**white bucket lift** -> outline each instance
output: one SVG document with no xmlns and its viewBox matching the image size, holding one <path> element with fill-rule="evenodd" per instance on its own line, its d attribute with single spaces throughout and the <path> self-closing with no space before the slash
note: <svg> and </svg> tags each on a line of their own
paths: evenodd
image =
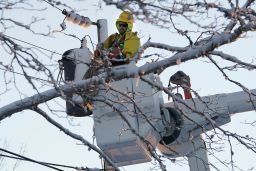
<svg viewBox="0 0 256 171">
<path fill-rule="evenodd" d="M 230 122 L 231 114 L 254 110 L 256 100 L 255 96 L 250 97 L 244 91 L 226 94 L 221 94 L 185 100 L 186 106 L 182 104 L 175 105 L 172 103 L 163 104 L 162 94 L 153 87 L 144 82 L 137 83 L 137 78 L 130 78 L 112 82 L 111 86 L 117 89 L 123 93 L 130 96 L 135 101 L 135 105 L 126 97 L 121 94 L 110 89 L 100 91 L 98 97 L 100 101 L 95 103 L 95 108 L 93 115 L 95 126 L 95 133 L 98 146 L 119 166 L 130 165 L 150 161 L 151 157 L 150 150 L 157 148 L 166 156 L 173 158 L 187 156 L 191 171 L 210 171 L 207 155 L 207 150 L 204 142 L 201 137 L 201 134 L 213 129 L 217 126 L 220 126 Z M 158 76 L 151 74 L 143 76 L 156 83 L 161 84 Z M 140 113 L 136 108 L 137 104 L 143 113 Z M 111 101 L 109 106 L 103 102 Z M 178 111 L 180 110 L 186 114 L 186 117 Z M 191 111 L 188 106 L 199 112 Z M 256 90 L 252 90 L 251 93 L 256 94 Z M 127 125 L 126 121 L 130 122 Z"/>
<path fill-rule="evenodd" d="M 119 166 L 129 165 L 151 161 L 151 156 L 149 148 L 154 149 L 161 139 L 164 134 L 164 129 L 160 112 L 160 107 L 163 103 L 162 92 L 160 92 L 145 82 L 140 82 L 135 78 L 130 78 L 112 82 L 110 86 L 123 93 L 120 93 L 110 89 L 106 89 L 102 86 L 97 97 L 98 101 L 94 102 L 93 119 L 94 117 L 95 132 L 97 143 L 100 148 Z M 153 74 L 144 76 L 157 84 L 161 84 L 158 76 Z M 118 67 L 117 69 L 123 67 L 130 67 L 130 65 L 123 65 Z"/>
</svg>

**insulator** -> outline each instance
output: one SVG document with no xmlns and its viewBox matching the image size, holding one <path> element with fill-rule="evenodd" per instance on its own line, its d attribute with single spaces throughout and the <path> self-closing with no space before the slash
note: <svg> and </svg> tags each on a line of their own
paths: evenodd
<svg viewBox="0 0 256 171">
<path fill-rule="evenodd" d="M 92 21 L 87 17 L 85 17 L 75 13 L 74 11 L 66 11 L 66 10 L 62 12 L 65 16 L 66 14 L 66 20 L 74 23 L 75 24 L 79 25 L 83 27 L 87 27 L 91 25 Z"/>
<path fill-rule="evenodd" d="M 76 18 L 76 14 L 72 11 L 69 12 L 68 10 L 66 13 L 66 18 L 67 16 L 66 20 L 68 21 L 72 21 L 71 22 Z"/>
<path fill-rule="evenodd" d="M 81 22 L 79 24 L 80 26 L 85 27 L 89 27 L 90 26 L 92 22 L 91 21 L 88 17 L 81 16 L 82 18 Z"/>
<path fill-rule="evenodd" d="M 73 21 L 74 24 L 80 24 L 81 20 L 82 22 L 82 18 L 78 13 L 77 15 L 76 13 L 75 18 Z"/>
<path fill-rule="evenodd" d="M 81 48 L 86 48 L 87 46 L 87 41 L 86 36 L 82 38 L 84 39 L 81 40 Z"/>
</svg>

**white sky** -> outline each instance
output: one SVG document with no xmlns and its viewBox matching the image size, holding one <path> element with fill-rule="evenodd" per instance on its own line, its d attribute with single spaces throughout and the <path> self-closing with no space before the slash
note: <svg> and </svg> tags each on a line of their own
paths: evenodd
<svg viewBox="0 0 256 171">
<path fill-rule="evenodd" d="M 76 166 L 100 167 L 101 163 L 96 152 L 88 152 L 87 147 L 82 146 L 79 142 L 73 140 L 47 122 L 41 116 L 34 112 L 28 111 L 23 111 L 12 116 L 2 121 L 0 125 L 0 146 L 15 152 L 19 152 L 21 148 L 24 149 L 24 155 L 33 159 L 41 161 L 71 165 Z M 242 91 L 239 87 L 227 81 L 213 64 L 207 63 L 205 59 L 200 58 L 168 69 L 161 74 L 161 78 L 165 86 L 166 86 L 170 76 L 178 70 L 182 70 L 191 76 L 192 84 L 192 88 L 198 91 L 201 96 L 227 92 Z M 37 45 L 62 53 L 69 49 L 80 47 L 80 42 L 73 38 L 64 35 L 60 33 L 56 33 L 52 39 L 33 36 L 25 30 L 13 28 L 9 30 L 6 34 Z M 164 43 L 176 46 L 187 45 L 185 39 L 178 36 L 167 31 L 136 20 L 134 30 L 138 31 L 142 45 L 150 35 L 152 42 L 157 42 Z M 79 13 L 90 18 L 94 21 L 101 18 L 106 18 L 108 21 L 109 34 L 115 32 L 115 28 L 114 23 L 120 12 L 112 7 L 104 7 L 104 10 L 95 11 L 95 7 L 91 5 L 95 1 L 86 1 L 82 3 L 67 3 L 74 7 L 83 4 L 87 10 Z M 245 61 L 250 62 L 253 57 L 255 61 L 255 47 L 256 41 L 254 33 L 236 43 L 231 44 L 219 49 L 236 56 Z M 93 142 L 93 136 L 92 129 L 93 125 L 92 118 L 77 118 L 67 119 L 64 117 L 58 117 L 49 113 L 55 120 L 74 132 L 79 134 L 91 142 Z M 249 112 L 232 116 L 232 122 L 224 126 L 224 128 L 241 135 L 249 135 L 256 138 L 256 128 L 242 123 L 256 120 L 255 112 Z M 256 155 L 234 141 L 233 146 L 235 152 L 234 156 L 235 164 L 244 169 L 250 169 L 256 165 Z M 59 29 L 59 25 L 62 21 L 64 17 L 59 11 L 51 7 L 43 2 L 41 7 L 49 7 L 42 15 L 45 19 L 42 24 L 47 24 L 54 28 Z M 250 89 L 255 88 L 255 71 L 249 71 L 243 70 L 238 72 L 228 72 L 229 76 L 233 79 L 240 82 Z M 96 30 L 95 26 L 85 29 L 67 22 L 67 33 L 74 34 L 81 39 L 84 34 L 89 34 L 92 38 L 94 43 L 97 43 Z M 16 171 L 47 171 L 51 169 L 39 165 L 27 162 L 21 162 Z M 0 107 L 12 102 L 21 99 L 14 88 L 6 94 L 0 96 Z M 23 78 L 17 76 L 18 87 L 28 96 L 35 94 L 31 87 L 24 83 Z M 180 170 L 188 170 L 187 163 L 172 163 L 167 161 L 167 170 L 177 171 Z M 138 170 L 143 171 L 155 167 L 150 163 L 120 168 L 123 170 Z M 19 14 L 18 10 L 14 12 L 12 10 L 9 16 L 26 21 L 29 21 L 32 12 Z M 230 150 L 228 145 L 226 145 L 223 152 L 217 153 L 216 156 L 223 160 L 230 160 Z M 10 159 L 5 159 L 0 168 L 7 171 L 11 170 L 14 161 Z M 218 161 L 210 156 L 210 161 L 219 166 L 221 171 L 231 170 L 217 163 Z M 62 57 L 55 55 L 53 61 L 56 63 L 50 63 L 57 67 L 57 61 Z M 39 23 L 35 29 L 39 31 L 44 29 Z M 2 93 L 4 87 L 3 81 L 1 81 L 0 90 Z M 154 53 L 154 49 L 148 49 L 146 53 Z M 171 56 L 171 53 L 165 52 L 166 56 Z M 65 105 L 63 101 L 58 99 L 59 103 Z M 220 59 L 216 59 L 223 66 L 224 66 Z M 7 61 L 9 59 L 2 59 L 3 55 L 0 60 Z M 47 90 L 48 87 L 41 89 Z M 39 15 L 42 13 L 35 12 Z M 166 95 L 164 100 L 167 101 Z M 4 80 L 1 76 L 0 80 Z M 70 122 L 75 125 L 70 125 Z M 59 107 L 55 104 L 57 109 Z"/>
</svg>

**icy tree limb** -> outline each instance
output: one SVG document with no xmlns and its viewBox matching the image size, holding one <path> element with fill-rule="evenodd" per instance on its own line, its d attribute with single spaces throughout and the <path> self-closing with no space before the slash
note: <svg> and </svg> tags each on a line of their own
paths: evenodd
<svg viewBox="0 0 256 171">
<path fill-rule="evenodd" d="M 64 127 L 60 124 L 55 121 L 44 112 L 44 111 L 37 107 L 32 107 L 32 111 L 33 110 L 38 113 L 42 116 L 49 122 L 58 128 L 62 131 L 67 135 L 74 139 L 81 141 L 82 143 L 92 149 L 105 159 L 103 160 L 105 160 L 118 171 L 120 171 L 113 161 L 102 151 L 99 149 L 97 147 L 86 140 L 81 136 L 70 131 Z"/>
<path fill-rule="evenodd" d="M 142 45 L 134 57 L 133 61 L 135 61 L 139 60 L 140 56 L 144 51 L 146 49 L 150 47 L 162 49 L 174 52 L 183 52 L 187 50 L 187 48 L 185 47 L 178 47 L 172 46 L 165 44 L 161 43 L 157 43 L 148 41 Z"/>
<path fill-rule="evenodd" d="M 177 64 L 177 60 L 183 62 L 203 56 L 218 47 L 225 44 L 235 41 L 244 32 L 256 30 L 256 24 L 249 23 L 249 24 L 242 26 L 238 28 L 232 33 L 225 33 L 214 35 L 209 42 L 199 46 L 191 47 L 186 51 L 181 53 L 176 54 L 171 57 L 157 62 L 146 64 L 140 67 L 129 65 L 121 69 L 115 69 L 118 67 L 115 67 L 106 73 L 100 76 L 95 77 L 85 80 L 81 81 L 78 83 L 74 84 L 74 86 L 66 85 L 60 87 L 60 91 L 55 90 L 57 89 L 52 89 L 36 95 L 17 101 L 5 106 L 0 109 L 0 120 L 12 115 L 14 113 L 21 111 L 30 107 L 50 100 L 57 97 L 61 96 L 61 91 L 67 93 L 74 92 L 78 88 L 86 88 L 90 84 L 94 84 L 98 83 L 100 79 L 104 79 L 108 76 L 115 80 L 119 80 L 125 78 L 136 77 L 154 72 L 158 70 L 163 70 L 168 67 L 173 66 Z M 139 56 L 139 53 L 135 54 Z"/>
<path fill-rule="evenodd" d="M 176 64 L 176 60 L 180 58 L 182 62 L 202 56 L 207 52 L 212 51 L 220 46 L 234 41 L 243 33 L 248 31 L 252 31 L 256 30 L 256 24 L 250 23 L 247 24 L 242 26 L 238 28 L 231 33 L 224 32 L 219 34 L 214 35 L 210 37 L 206 38 L 201 41 L 200 42 L 198 46 L 186 47 L 185 48 L 166 45 L 158 43 L 151 42 L 149 41 L 142 45 L 142 46 L 135 55 L 134 57 L 134 61 L 138 60 L 140 55 L 144 52 L 144 50 L 150 47 L 160 48 L 163 49 L 171 51 L 183 52 L 174 55 L 170 58 L 158 62 L 158 64 L 163 64 L 163 66 L 168 65 L 167 67 L 172 66 Z M 203 43 L 204 41 L 208 42 L 204 44 Z"/>
<path fill-rule="evenodd" d="M 63 93 L 70 93 L 80 88 L 85 88 L 90 84 L 95 84 L 99 82 L 100 80 L 101 79 L 97 77 L 93 77 L 87 80 L 83 80 L 74 84 L 69 84 L 61 86 L 58 90 L 54 89 L 51 89 L 43 92 L 39 94 L 33 95 L 33 96 L 22 99 L 0 108 L 0 120 L 1 120 L 12 115 L 14 113 L 22 111 L 26 109 L 30 109 L 33 106 L 35 106 L 41 103 L 43 103 L 57 97 L 64 95 Z M 104 77 L 104 73 L 103 76 L 101 77 Z"/>
<path fill-rule="evenodd" d="M 213 55 L 219 56 L 224 59 L 238 64 L 243 65 L 249 68 L 250 69 L 256 69 L 256 65 L 255 65 L 248 63 L 244 62 L 233 56 L 228 54 L 226 54 L 220 51 L 214 51 L 209 53 Z"/>
<path fill-rule="evenodd" d="M 171 57 L 152 64 L 146 64 L 140 67 L 139 70 L 139 74 L 148 74 L 148 73 L 156 71 L 157 69 L 161 69 L 163 70 L 166 68 L 177 64 L 177 60 L 183 62 L 203 56 L 209 52 L 212 51 L 220 46 L 234 41 L 243 33 L 247 31 L 251 31 L 256 30 L 256 24 L 249 23 L 249 24 L 242 26 L 238 28 L 232 33 L 223 33 L 214 35 L 207 43 L 198 46 L 194 46 L 189 48 L 184 52 L 175 54 Z M 137 59 L 139 54 L 140 53 L 136 53 L 135 59 Z M 140 52 L 141 52 L 141 48 L 140 48 L 138 52 Z"/>
</svg>

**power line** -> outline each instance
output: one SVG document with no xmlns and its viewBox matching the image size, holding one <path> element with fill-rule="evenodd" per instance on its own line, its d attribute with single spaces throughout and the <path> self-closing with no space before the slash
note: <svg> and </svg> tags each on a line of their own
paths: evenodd
<svg viewBox="0 0 256 171">
<path fill-rule="evenodd" d="M 13 39 L 19 41 L 23 43 L 28 44 L 30 45 L 41 49 L 52 53 L 55 54 L 62 56 L 64 55 L 60 53 L 55 51 L 50 50 L 34 44 L 21 40 L 4 34 L 1 34 L 0 37 L 2 35 L 11 39 Z M 92 45 L 93 51 L 94 49 L 91 37 L 88 35 L 85 36 L 89 37 L 90 41 Z M 81 63 L 85 63 L 84 62 L 80 61 Z M 80 60 L 76 60 L 78 61 Z"/>
<path fill-rule="evenodd" d="M 10 154 L 14 155 L 14 156 L 2 154 L 0 154 L 1 157 L 4 157 L 14 159 L 26 161 L 33 162 L 44 166 L 49 167 L 56 170 L 61 171 L 65 171 L 63 170 L 52 166 L 55 166 L 67 168 L 78 170 L 78 169 L 81 170 L 86 170 L 86 168 L 80 167 L 76 167 L 68 165 L 65 165 L 52 163 L 37 161 L 26 157 L 10 151 L 0 148 L 0 150 Z M 19 157 L 16 157 L 17 156 Z"/>
<path fill-rule="evenodd" d="M 80 16 L 80 17 L 75 18 L 81 22 L 82 21 L 85 26 L 87 25 L 87 27 L 89 22 L 90 24 L 98 26 L 97 22 L 93 22 L 87 17 L 83 17 L 82 15 L 82 20 L 81 21 L 81 16 L 78 14 L 77 14 L 72 10 L 71 12 L 67 12 L 65 9 L 63 10 L 54 5 L 55 4 L 51 2 L 52 0 L 51 1 L 47 0 L 42 0 L 47 3 L 48 3 L 48 4 L 62 12 L 62 14 L 63 14 L 67 17 L 71 15 Z M 82 23 L 78 24 L 80 25 Z"/>
<path fill-rule="evenodd" d="M 1 34 L 4 36 L 18 41 L 22 42 L 26 44 L 28 44 L 32 46 L 36 47 L 49 52 L 60 55 L 62 56 L 63 55 L 59 53 L 45 48 L 39 46 L 25 41 L 12 37 L 4 34 Z"/>
<path fill-rule="evenodd" d="M 53 163 L 43 162 L 39 162 L 42 163 L 49 165 L 62 167 L 66 168 L 75 169 L 77 170 L 78 169 L 82 170 L 81 169 L 83 170 L 85 168 L 80 168 L 72 166 L 66 165 L 57 164 Z M 27 161 L 29 160 L 24 159 L 24 158 L 12 156 L 10 155 L 0 154 L 0 157 L 6 157 L 7 158 L 19 160 Z"/>
<path fill-rule="evenodd" d="M 57 7 L 52 3 L 47 0 L 42 0 L 47 3 L 53 7 L 61 11 L 63 11 L 63 10 Z"/>
<path fill-rule="evenodd" d="M 24 76 L 24 74 L 6 69 L 3 68 L 0 68 L 0 70 L 7 71 L 7 72 L 10 72 L 14 74 L 21 75 Z M 37 77 L 31 76 L 30 75 L 26 75 L 31 78 L 37 80 L 45 81 L 45 82 L 51 83 L 51 82 L 48 81 L 48 80 L 45 80 Z M 53 83 L 52 83 L 53 84 Z"/>
<path fill-rule="evenodd" d="M 60 171 L 64 171 L 64 170 L 54 167 L 38 161 L 34 160 L 24 156 L 20 155 L 4 149 L 0 148 L 1 151 L 11 154 L 15 156 L 17 156 L 23 159 L 24 160 L 36 163 L 42 165 L 46 167 L 52 168 L 52 169 Z"/>
</svg>

